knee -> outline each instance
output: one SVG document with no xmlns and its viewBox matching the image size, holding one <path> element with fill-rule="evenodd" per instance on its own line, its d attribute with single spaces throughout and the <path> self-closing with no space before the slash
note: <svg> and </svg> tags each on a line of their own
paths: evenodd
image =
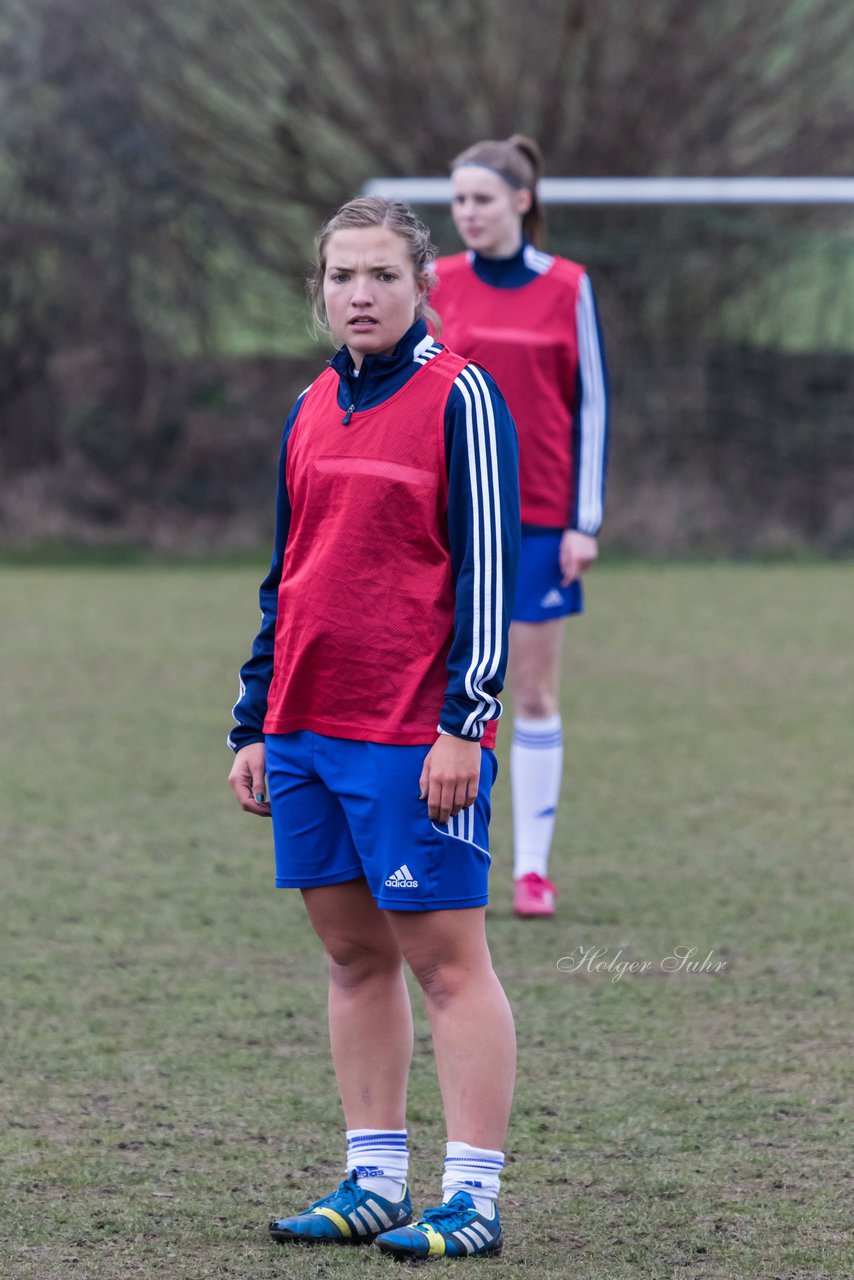
<svg viewBox="0 0 854 1280">
<path fill-rule="evenodd" d="M 558 710 L 557 692 L 546 665 L 544 661 L 538 664 L 531 662 L 519 663 L 513 672 L 511 682 L 514 712 L 517 716 L 533 719 L 544 719 L 555 715 Z"/>
<path fill-rule="evenodd" d="M 398 973 L 402 968 L 402 958 L 396 950 L 376 946 L 362 940 L 342 937 L 326 941 L 330 980 L 336 987 L 345 990 L 353 989 L 380 978 L 385 979 Z"/>
<path fill-rule="evenodd" d="M 539 687 L 535 682 L 514 690 L 514 710 L 516 715 L 530 719 L 548 719 L 558 714 L 558 706 L 557 699 L 551 691 L 544 687 Z"/>
<path fill-rule="evenodd" d="M 429 961 L 431 962 L 409 964 L 427 1002 L 438 1008 L 444 1007 L 453 1001 L 466 987 L 469 982 L 473 981 L 473 975 L 470 969 L 451 962 Z"/>
</svg>

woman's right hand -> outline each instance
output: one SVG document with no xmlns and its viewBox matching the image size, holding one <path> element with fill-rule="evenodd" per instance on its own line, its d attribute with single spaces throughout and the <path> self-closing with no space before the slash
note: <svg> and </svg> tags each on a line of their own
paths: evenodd
<svg viewBox="0 0 854 1280">
<path fill-rule="evenodd" d="M 564 530 L 559 551 L 559 562 L 561 573 L 561 585 L 565 587 L 585 573 L 598 557 L 598 544 L 596 538 L 571 529 Z"/>
<path fill-rule="evenodd" d="M 237 752 L 228 780 L 242 809 L 247 812 L 260 816 L 271 817 L 270 805 L 266 798 L 266 763 L 265 746 L 263 742 L 256 742 L 245 746 Z"/>
</svg>

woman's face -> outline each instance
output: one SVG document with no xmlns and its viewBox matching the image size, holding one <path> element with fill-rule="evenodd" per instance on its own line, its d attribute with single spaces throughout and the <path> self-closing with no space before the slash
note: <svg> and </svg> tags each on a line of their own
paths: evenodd
<svg viewBox="0 0 854 1280">
<path fill-rule="evenodd" d="M 424 294 L 426 285 L 416 280 L 406 241 L 395 232 L 382 226 L 337 230 L 331 235 L 326 247 L 326 264 L 323 281 L 323 296 L 329 325 L 335 337 L 349 348 L 355 367 L 360 368 L 364 354 L 389 354 L 414 321 L 416 309 Z"/>
<path fill-rule="evenodd" d="M 522 218 L 531 206 L 531 192 L 514 189 L 492 170 L 477 165 L 465 165 L 454 170 L 452 176 L 453 197 L 451 209 L 454 223 L 465 246 L 487 257 L 510 257 L 518 251 L 522 242 Z"/>
</svg>

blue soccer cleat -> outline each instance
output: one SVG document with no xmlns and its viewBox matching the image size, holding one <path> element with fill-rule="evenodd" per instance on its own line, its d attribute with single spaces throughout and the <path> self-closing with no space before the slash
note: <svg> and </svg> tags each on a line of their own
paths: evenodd
<svg viewBox="0 0 854 1280">
<path fill-rule="evenodd" d="M 409 1224 L 412 1216 L 411 1200 L 406 1185 L 399 1201 L 392 1202 L 374 1192 L 361 1187 L 354 1171 L 329 1195 L 317 1201 L 305 1212 L 296 1216 L 270 1221 L 269 1232 L 272 1239 L 280 1243 L 320 1244 L 325 1243 L 352 1245 L 371 1244 L 380 1233 Z"/>
<path fill-rule="evenodd" d="M 414 1225 L 397 1227 L 382 1233 L 376 1241 L 379 1250 L 400 1260 L 425 1260 L 440 1257 L 459 1257 L 497 1255 L 502 1251 L 503 1239 L 497 1207 L 492 1205 L 492 1216 L 488 1217 L 478 1212 L 470 1195 L 461 1191 L 456 1193 L 448 1203 L 425 1211 L 422 1219 Z"/>
</svg>

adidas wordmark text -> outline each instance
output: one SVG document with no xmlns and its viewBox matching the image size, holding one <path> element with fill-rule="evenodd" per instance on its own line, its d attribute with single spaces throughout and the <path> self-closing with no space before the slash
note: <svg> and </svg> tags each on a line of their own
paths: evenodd
<svg viewBox="0 0 854 1280">
<path fill-rule="evenodd" d="M 410 889 L 418 887 L 418 881 L 414 877 L 406 864 L 402 864 L 399 868 L 390 875 L 385 881 L 385 887 L 403 889 Z"/>
</svg>

